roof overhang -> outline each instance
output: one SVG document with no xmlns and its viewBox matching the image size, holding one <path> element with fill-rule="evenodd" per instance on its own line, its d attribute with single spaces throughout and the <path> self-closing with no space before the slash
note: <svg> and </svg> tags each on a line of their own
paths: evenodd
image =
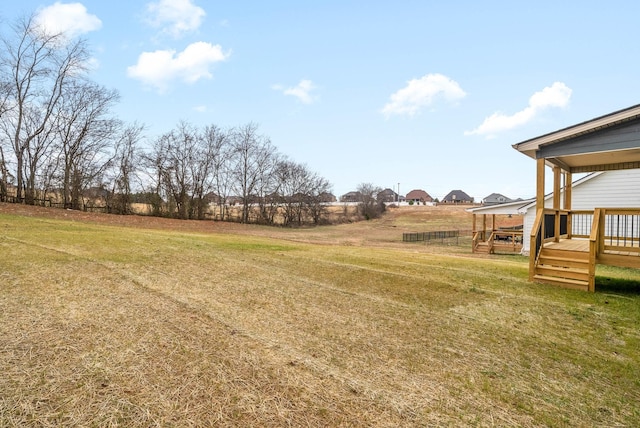
<svg viewBox="0 0 640 428">
<path fill-rule="evenodd" d="M 481 207 L 467 209 L 466 211 L 476 214 L 485 214 L 508 215 L 513 215 L 522 214 L 520 208 L 535 200 L 531 199 L 529 200 L 522 200 L 499 204 L 483 206 Z"/>
<path fill-rule="evenodd" d="M 640 168 L 640 104 L 616 112 L 513 145 L 515 149 L 534 159 L 544 159 L 548 165 L 560 167 L 564 170 L 576 173 L 619 169 Z"/>
</svg>

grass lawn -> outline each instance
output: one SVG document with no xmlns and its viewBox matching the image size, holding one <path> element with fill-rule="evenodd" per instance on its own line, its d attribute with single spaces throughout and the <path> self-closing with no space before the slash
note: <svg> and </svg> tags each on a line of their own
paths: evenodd
<svg viewBox="0 0 640 428">
<path fill-rule="evenodd" d="M 528 260 L 520 256 L 472 256 L 469 244 L 454 246 L 399 242 L 403 232 L 471 226 L 466 213 L 424 210 L 424 216 L 399 209 L 376 221 L 298 230 L 224 224 L 162 221 L 117 217 L 117 225 L 107 216 L 84 217 L 59 210 L 10 211 L 5 203 L 0 207 L 0 426 L 10 426 L 565 426 L 640 426 L 640 271 L 600 267 L 596 294 L 580 292 L 527 282 Z"/>
</svg>

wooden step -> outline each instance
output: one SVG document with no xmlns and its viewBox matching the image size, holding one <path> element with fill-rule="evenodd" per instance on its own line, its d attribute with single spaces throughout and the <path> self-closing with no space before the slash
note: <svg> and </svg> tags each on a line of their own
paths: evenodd
<svg viewBox="0 0 640 428">
<path fill-rule="evenodd" d="M 572 279 L 549 276 L 537 274 L 533 276 L 535 281 L 560 286 L 564 288 L 574 289 L 584 291 L 588 291 L 588 281 L 584 281 Z"/>
<path fill-rule="evenodd" d="M 557 249 L 549 248 L 543 248 L 540 253 L 540 256 L 568 259 L 577 260 L 589 260 L 589 253 L 582 251 L 574 251 Z"/>
<path fill-rule="evenodd" d="M 542 264 L 546 265 L 566 267 L 577 268 L 581 268 L 588 269 L 589 264 L 589 260 L 577 259 L 565 257 L 552 256 L 542 253 L 541 254 L 538 259 L 538 265 Z"/>
<path fill-rule="evenodd" d="M 543 264 L 541 265 L 539 264 L 536 268 L 536 273 L 545 276 L 550 276 L 557 277 L 565 279 L 571 279 L 584 281 L 588 281 L 589 277 L 589 273 L 588 268 L 565 267 L 552 265 Z"/>
<path fill-rule="evenodd" d="M 477 253 L 484 253 L 488 254 L 490 252 L 490 248 L 487 242 L 479 242 L 480 243 L 477 243 L 475 249 L 474 247 L 474 252 Z"/>
</svg>

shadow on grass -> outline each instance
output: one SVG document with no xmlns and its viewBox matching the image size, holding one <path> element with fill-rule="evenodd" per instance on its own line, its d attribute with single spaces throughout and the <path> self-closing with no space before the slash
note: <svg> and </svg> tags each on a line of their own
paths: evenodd
<svg viewBox="0 0 640 428">
<path fill-rule="evenodd" d="M 622 294 L 636 296 L 640 296 L 640 279 L 620 278 L 614 277 L 596 276 L 596 292 L 609 293 Z"/>
</svg>

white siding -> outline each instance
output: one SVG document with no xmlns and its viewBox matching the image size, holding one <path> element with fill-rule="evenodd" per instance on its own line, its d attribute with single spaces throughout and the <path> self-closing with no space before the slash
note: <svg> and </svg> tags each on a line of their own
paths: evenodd
<svg viewBox="0 0 640 428">
<path fill-rule="evenodd" d="M 596 208 L 635 207 L 640 207 L 640 169 L 630 169 L 628 170 L 607 171 L 574 184 L 572 191 L 572 210 L 592 210 Z M 535 203 L 527 209 L 523 223 L 523 253 L 528 254 L 531 230 L 535 217 Z M 545 207 L 552 208 L 553 200 L 551 196 L 545 200 Z M 561 202 L 565 195 L 561 191 Z"/>
</svg>

